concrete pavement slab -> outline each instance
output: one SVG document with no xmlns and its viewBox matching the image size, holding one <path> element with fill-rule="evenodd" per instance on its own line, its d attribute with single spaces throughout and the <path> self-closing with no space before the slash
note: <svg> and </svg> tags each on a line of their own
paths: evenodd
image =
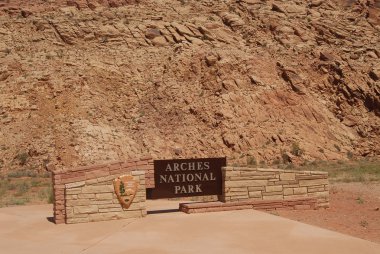
<svg viewBox="0 0 380 254">
<path fill-rule="evenodd" d="M 158 200 L 148 202 L 149 211 L 168 210 L 169 213 L 152 213 L 142 219 L 124 220 L 68 225 L 55 225 L 46 219 L 52 215 L 52 207 L 48 205 L 5 208 L 0 209 L 0 241 L 1 253 L 109 253 L 216 253 L 220 254 L 229 253 L 256 253 L 285 254 L 312 253 L 380 254 L 380 245 L 367 241 L 265 213 L 252 210 L 248 210 L 208 213 L 190 215 L 179 212 L 171 212 L 178 207 L 178 202 Z"/>
</svg>

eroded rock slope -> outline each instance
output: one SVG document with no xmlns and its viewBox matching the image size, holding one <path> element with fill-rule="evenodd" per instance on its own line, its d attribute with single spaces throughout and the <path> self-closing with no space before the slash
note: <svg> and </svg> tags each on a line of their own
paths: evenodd
<svg viewBox="0 0 380 254">
<path fill-rule="evenodd" d="M 62 168 L 151 154 L 157 158 L 216 156 L 228 156 L 229 161 L 256 163 L 299 163 L 303 161 L 345 159 L 349 157 L 378 157 L 380 153 L 380 20 L 379 1 L 295 0 L 273 1 L 248 0 L 228 1 L 195 0 L 121 1 L 0 1 L 0 167 L 4 170 L 20 167 L 42 169 L 50 162 Z"/>
</svg>

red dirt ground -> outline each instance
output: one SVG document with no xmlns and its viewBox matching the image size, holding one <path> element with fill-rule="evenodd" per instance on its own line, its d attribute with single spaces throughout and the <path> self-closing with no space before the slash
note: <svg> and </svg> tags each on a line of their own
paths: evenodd
<svg viewBox="0 0 380 254">
<path fill-rule="evenodd" d="M 330 188 L 330 208 L 325 210 L 283 211 L 278 211 L 277 214 L 283 217 L 328 229 L 371 241 L 380 243 L 380 183 L 333 183 Z"/>
</svg>

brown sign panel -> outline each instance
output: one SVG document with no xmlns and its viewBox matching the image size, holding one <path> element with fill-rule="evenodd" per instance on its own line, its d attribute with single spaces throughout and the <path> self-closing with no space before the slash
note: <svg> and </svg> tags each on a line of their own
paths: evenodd
<svg viewBox="0 0 380 254">
<path fill-rule="evenodd" d="M 151 189 L 147 189 L 147 198 L 150 199 L 169 198 L 194 196 L 217 195 L 222 195 L 222 175 L 221 168 L 226 166 L 226 158 L 201 158 L 197 159 L 187 159 L 165 160 L 154 160 L 154 172 L 155 188 Z"/>
</svg>

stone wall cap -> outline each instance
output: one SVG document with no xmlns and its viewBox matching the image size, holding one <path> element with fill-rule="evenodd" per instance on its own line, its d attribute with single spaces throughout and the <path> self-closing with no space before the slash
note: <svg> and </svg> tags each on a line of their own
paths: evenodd
<svg viewBox="0 0 380 254">
<path fill-rule="evenodd" d="M 48 171 L 52 172 L 55 174 L 61 174 L 65 173 L 83 171 L 88 170 L 92 170 L 109 167 L 115 165 L 125 163 L 131 163 L 141 161 L 153 160 L 151 156 L 146 156 L 139 158 L 135 159 L 121 160 L 114 161 L 88 165 L 76 167 L 68 168 L 64 168 L 58 169 L 54 164 L 47 166 Z"/>
<path fill-rule="evenodd" d="M 227 167 L 222 167 L 223 170 L 242 171 L 251 171 L 270 172 L 289 173 L 307 173 L 319 175 L 328 175 L 328 172 L 320 171 L 316 171 L 310 170 L 306 171 L 302 170 L 291 170 L 283 169 L 267 168 L 249 167 L 243 167 L 229 166 L 225 166 Z"/>
</svg>

